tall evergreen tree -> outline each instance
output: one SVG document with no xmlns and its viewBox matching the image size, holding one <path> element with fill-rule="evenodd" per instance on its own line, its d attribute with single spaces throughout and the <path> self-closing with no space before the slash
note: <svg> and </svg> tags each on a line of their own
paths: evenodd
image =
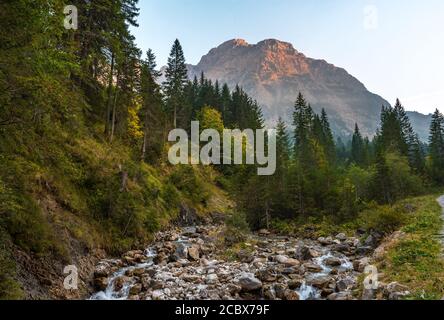
<svg viewBox="0 0 444 320">
<path fill-rule="evenodd" d="M 290 216 L 290 212 L 292 195 L 290 194 L 289 183 L 289 177 L 288 175 L 290 163 L 290 138 L 287 131 L 287 128 L 282 118 L 279 118 L 276 128 L 276 143 L 277 165 L 276 171 L 274 175 L 268 179 L 267 183 L 269 184 L 270 195 L 271 212 L 276 216 L 288 218 Z"/>
<path fill-rule="evenodd" d="M 300 154 L 304 151 L 303 150 L 308 144 L 312 122 L 312 115 L 308 105 L 305 99 L 301 93 L 299 93 L 295 104 L 293 116 L 294 136 L 295 153 Z"/>
<path fill-rule="evenodd" d="M 430 132 L 429 144 L 430 166 L 432 179 L 443 184 L 444 180 L 444 117 L 439 110 L 436 110 L 432 117 Z"/>
<path fill-rule="evenodd" d="M 224 122 L 227 125 L 231 123 L 232 123 L 231 104 L 231 94 L 228 85 L 225 83 L 222 88 L 221 97 L 221 111 Z"/>
<path fill-rule="evenodd" d="M 320 121 L 321 121 L 322 131 L 323 134 L 322 139 L 322 144 L 325 148 L 325 152 L 331 165 L 334 165 L 336 161 L 336 148 L 333 135 L 328 118 L 327 114 L 325 110 L 326 109 L 322 109 Z"/>
<path fill-rule="evenodd" d="M 276 127 L 276 146 L 278 162 L 278 166 L 282 169 L 282 172 L 286 172 L 286 168 L 290 159 L 290 139 L 288 134 L 286 125 L 282 118 L 279 118 Z"/>
<path fill-rule="evenodd" d="M 424 156 L 422 151 L 422 147 L 417 135 L 414 131 L 409 118 L 406 112 L 399 99 L 397 99 L 395 104 L 394 111 L 399 121 L 402 135 L 402 153 L 408 156 L 410 166 L 418 172 L 422 172 L 424 168 Z"/>
<path fill-rule="evenodd" d="M 178 120 L 178 114 L 183 106 L 184 102 L 184 88 L 188 80 L 186 63 L 182 47 L 178 39 L 176 39 L 171 50 L 165 74 L 166 79 L 163 85 L 166 99 L 166 104 L 169 110 L 171 110 L 173 114 L 173 127 L 176 128 Z"/>
<path fill-rule="evenodd" d="M 355 130 L 352 139 L 351 160 L 356 164 L 360 166 L 364 165 L 364 141 L 361 134 L 359 129 L 358 124 L 355 124 Z"/>
<path fill-rule="evenodd" d="M 148 145 L 150 128 L 153 128 L 155 123 L 159 123 L 161 119 L 161 105 L 162 99 L 160 91 L 160 87 L 157 83 L 157 79 L 162 74 L 156 70 L 157 65 L 155 55 L 150 48 L 147 52 L 146 60 L 142 62 L 141 71 L 141 88 L 142 106 L 140 111 L 142 115 L 140 116 L 143 120 L 143 138 L 141 159 L 145 161 Z"/>
</svg>

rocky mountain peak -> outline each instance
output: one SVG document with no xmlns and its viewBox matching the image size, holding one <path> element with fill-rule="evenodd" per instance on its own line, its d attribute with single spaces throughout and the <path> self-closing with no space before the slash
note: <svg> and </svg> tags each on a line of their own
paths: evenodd
<svg viewBox="0 0 444 320">
<path fill-rule="evenodd" d="M 228 41 L 227 41 L 220 46 L 221 47 L 225 46 L 240 47 L 248 47 L 249 45 L 249 44 L 246 40 L 242 39 L 233 39 Z"/>
<path fill-rule="evenodd" d="M 276 39 L 268 39 L 258 42 L 256 46 L 263 49 L 276 52 L 284 51 L 288 51 L 293 53 L 297 53 L 296 49 L 295 49 L 291 43 L 280 41 Z"/>
<path fill-rule="evenodd" d="M 312 59 L 297 51 L 292 44 L 275 39 L 267 39 L 252 45 L 242 39 L 232 39 L 209 51 L 196 66 L 189 66 L 190 79 L 204 71 L 207 78 L 229 84 L 230 89 L 239 84 L 246 92 L 260 103 L 266 118 L 270 124 L 274 124 L 278 117 L 283 117 L 290 125 L 292 117 L 293 105 L 300 91 L 311 104 L 315 111 L 319 113 L 323 107 L 329 115 L 333 128 L 337 134 L 348 135 L 354 132 L 355 122 L 359 125 L 364 135 L 374 136 L 379 123 L 379 116 L 382 105 L 389 106 L 388 102 L 379 96 L 368 91 L 362 83 L 345 70 L 323 60 Z"/>
</svg>

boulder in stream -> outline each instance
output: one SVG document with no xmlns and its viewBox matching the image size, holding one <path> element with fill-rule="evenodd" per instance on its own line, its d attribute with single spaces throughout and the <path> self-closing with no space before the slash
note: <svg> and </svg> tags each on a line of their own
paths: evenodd
<svg viewBox="0 0 444 320">
<path fill-rule="evenodd" d="M 314 273 L 318 273 L 322 271 L 322 267 L 319 266 L 319 265 L 312 263 L 307 263 L 303 265 L 303 266 L 306 272 Z"/>
<path fill-rule="evenodd" d="M 244 292 L 249 292 L 258 290 L 263 287 L 262 286 L 262 282 L 251 274 L 244 274 L 239 280 L 239 284 Z"/>
<path fill-rule="evenodd" d="M 192 245 L 192 246 L 188 248 L 188 257 L 192 260 L 196 261 L 199 260 L 200 256 L 200 247 L 197 245 Z"/>
<path fill-rule="evenodd" d="M 170 260 L 172 261 L 176 261 L 182 259 L 186 259 L 188 256 L 188 249 L 186 245 L 182 243 L 177 243 L 175 248 L 175 252 L 170 256 Z"/>
<path fill-rule="evenodd" d="M 331 282 L 332 284 L 333 280 L 334 279 L 329 276 L 321 275 L 319 276 L 318 276 L 308 280 L 307 283 L 312 286 L 319 289 L 324 289 L 328 287 Z"/>
<path fill-rule="evenodd" d="M 109 282 L 108 278 L 104 277 L 99 277 L 101 278 L 95 278 L 94 281 L 94 285 L 95 289 L 99 291 L 103 291 L 106 290 L 107 286 L 108 286 Z"/>
<path fill-rule="evenodd" d="M 328 266 L 333 267 L 340 266 L 342 263 L 340 259 L 336 257 L 329 257 L 324 260 L 324 264 Z"/>
</svg>

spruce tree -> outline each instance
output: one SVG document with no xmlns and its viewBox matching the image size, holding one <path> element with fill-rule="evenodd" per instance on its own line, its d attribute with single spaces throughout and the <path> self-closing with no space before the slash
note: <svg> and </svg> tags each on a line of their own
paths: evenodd
<svg viewBox="0 0 444 320">
<path fill-rule="evenodd" d="M 178 39 L 176 39 L 171 50 L 170 55 L 165 73 L 166 80 L 163 84 L 167 107 L 173 114 L 173 127 L 176 128 L 178 123 L 177 122 L 178 116 L 184 103 L 184 88 L 188 80 L 186 63 L 182 47 Z"/>
<path fill-rule="evenodd" d="M 225 83 L 222 88 L 221 97 L 221 111 L 224 123 L 228 126 L 232 123 L 232 117 L 230 105 L 231 105 L 231 94 L 228 85 Z"/>
<path fill-rule="evenodd" d="M 282 166 L 282 172 L 284 172 L 290 158 L 290 139 L 288 134 L 286 125 L 282 118 L 280 117 L 276 126 L 276 146 L 278 162 L 278 166 Z"/>
<path fill-rule="evenodd" d="M 444 182 L 444 116 L 437 109 L 432 117 L 430 132 L 429 143 L 430 167 L 431 171 L 432 179 L 440 183 Z"/>
<path fill-rule="evenodd" d="M 359 129 L 358 124 L 355 124 L 355 130 L 352 139 L 351 158 L 352 162 L 361 167 L 364 163 L 364 141 L 361 134 Z"/>
<path fill-rule="evenodd" d="M 409 118 L 406 112 L 398 98 L 395 105 L 394 111 L 399 122 L 401 130 L 402 137 L 401 146 L 401 153 L 408 157 L 410 166 L 417 171 L 420 172 L 423 170 L 423 166 L 424 158 L 421 151 L 422 147 L 416 133 L 414 131 Z"/>
<path fill-rule="evenodd" d="M 142 105 L 140 110 L 142 120 L 144 137 L 143 138 L 141 159 L 145 161 L 148 145 L 150 127 L 154 127 L 154 124 L 159 122 L 161 117 L 161 99 L 160 87 L 157 83 L 157 79 L 162 74 L 156 70 L 156 57 L 150 48 L 146 55 L 146 60 L 142 62 L 141 69 L 141 89 Z"/>
<path fill-rule="evenodd" d="M 289 216 L 291 206 L 290 202 L 292 197 L 289 193 L 289 175 L 288 177 L 290 162 L 290 139 L 287 130 L 287 128 L 282 118 L 279 118 L 276 128 L 276 143 L 277 165 L 276 171 L 274 175 L 268 179 L 270 193 L 271 195 L 271 211 L 278 216 L 288 218 Z"/>
<path fill-rule="evenodd" d="M 309 136 L 309 132 L 311 124 L 308 117 L 308 106 L 306 101 L 300 92 L 295 103 L 293 116 L 294 136 L 295 148 L 295 152 L 300 154 L 303 148 L 308 142 Z"/>
<path fill-rule="evenodd" d="M 322 139 L 322 143 L 325 149 L 325 152 L 331 165 L 334 165 L 336 161 L 336 148 L 333 135 L 328 118 L 327 114 L 325 110 L 326 109 L 322 109 L 320 121 L 321 121 L 322 132 L 323 134 Z"/>
</svg>

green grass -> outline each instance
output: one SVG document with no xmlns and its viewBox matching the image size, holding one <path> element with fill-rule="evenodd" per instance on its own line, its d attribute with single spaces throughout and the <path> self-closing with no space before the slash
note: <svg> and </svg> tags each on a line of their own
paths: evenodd
<svg viewBox="0 0 444 320">
<path fill-rule="evenodd" d="M 407 235 L 387 251 L 385 258 L 379 267 L 380 271 L 385 275 L 383 282 L 389 282 L 396 281 L 409 287 L 412 294 L 408 299 L 415 299 L 438 300 L 442 298 L 444 294 L 444 260 L 441 254 L 442 246 L 436 236 L 442 228 L 441 209 L 436 201 L 437 195 L 433 195 L 401 201 L 403 204 L 413 206 L 415 210 L 411 219 L 402 229 Z"/>
</svg>

